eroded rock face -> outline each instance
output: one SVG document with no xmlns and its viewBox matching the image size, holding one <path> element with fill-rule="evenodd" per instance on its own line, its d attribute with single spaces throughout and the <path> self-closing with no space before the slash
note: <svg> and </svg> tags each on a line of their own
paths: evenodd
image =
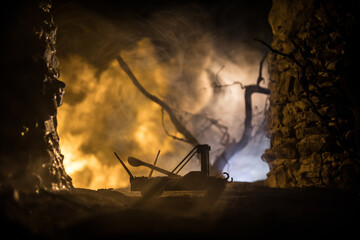
<svg viewBox="0 0 360 240">
<path fill-rule="evenodd" d="M 48 189 L 68 189 L 72 187 L 71 178 L 66 174 L 63 164 L 63 156 L 60 150 L 56 119 L 57 109 L 61 104 L 65 86 L 59 79 L 58 61 L 56 55 L 56 26 L 50 11 L 51 7 L 50 1 L 42 1 L 33 1 L 22 4 L 18 3 L 11 3 L 7 6 L 6 11 L 2 17 L 6 18 L 7 26 L 1 30 L 4 36 L 2 40 L 4 53 L 1 59 L 2 70 L 1 109 L 2 114 L 1 127 L 1 135 L 2 143 L 0 155 L 0 185 L 10 185 L 16 188 L 33 191 L 41 187 Z"/>
<path fill-rule="evenodd" d="M 272 45 L 273 51 L 269 59 L 270 67 L 270 108 L 268 112 L 268 131 L 271 138 L 271 147 L 264 153 L 263 158 L 270 166 L 267 182 L 270 187 L 292 187 L 319 186 L 349 188 L 359 187 L 360 175 L 359 152 L 359 97 L 352 91 L 355 86 L 351 70 L 357 66 L 352 62 L 355 51 L 359 51 L 355 46 L 354 33 L 358 27 L 358 22 L 355 16 L 356 3 L 341 3 L 337 1 L 320 1 L 310 0 L 304 1 L 274 0 L 272 8 L 269 14 L 269 21 L 274 35 Z"/>
</svg>

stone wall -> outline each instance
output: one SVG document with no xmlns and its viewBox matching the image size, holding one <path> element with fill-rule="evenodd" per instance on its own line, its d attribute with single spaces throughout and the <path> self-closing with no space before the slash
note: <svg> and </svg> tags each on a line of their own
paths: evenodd
<svg viewBox="0 0 360 240">
<path fill-rule="evenodd" d="M 352 2 L 307 0 L 303 1 L 279 0 L 274 0 L 268 19 L 273 31 L 272 53 L 269 59 L 270 81 L 270 108 L 267 115 L 268 119 L 268 132 L 271 138 L 271 147 L 264 152 L 263 159 L 271 166 L 266 183 L 272 187 L 302 187 L 309 186 L 349 188 L 358 187 L 360 176 L 359 151 L 360 147 L 359 134 L 359 98 L 355 91 L 354 77 L 356 66 L 354 61 L 357 49 L 354 33 L 358 27 L 355 11 L 357 4 Z"/>
<path fill-rule="evenodd" d="M 58 61 L 56 55 L 56 26 L 50 11 L 51 7 L 50 1 L 17 1 L 9 3 L 2 8 L 2 36 L 1 40 L 2 48 L 1 64 L 2 70 L 1 105 L 1 123 L 0 128 L 1 134 L 0 169 L 0 187 L 11 186 L 19 189 L 32 191 L 40 188 L 53 189 L 68 189 L 72 187 L 71 178 L 66 174 L 63 164 L 63 156 L 60 151 L 59 138 L 56 130 L 57 124 L 56 118 L 57 108 L 61 105 L 65 84 L 59 80 Z"/>
</svg>

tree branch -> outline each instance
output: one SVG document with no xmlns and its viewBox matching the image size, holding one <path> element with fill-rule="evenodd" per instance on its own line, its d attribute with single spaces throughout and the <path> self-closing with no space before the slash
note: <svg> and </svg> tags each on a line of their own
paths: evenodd
<svg viewBox="0 0 360 240">
<path fill-rule="evenodd" d="M 184 138 L 180 138 L 173 135 L 169 133 L 165 126 L 164 117 L 164 110 L 162 107 L 161 111 L 162 115 L 162 125 L 165 132 L 168 136 L 174 138 L 172 139 L 182 141 L 188 143 L 190 142 L 188 140 Z"/>
<path fill-rule="evenodd" d="M 242 89 L 245 89 L 245 112 L 244 131 L 240 140 L 230 142 L 226 126 L 221 125 L 217 120 L 206 117 L 206 119 L 211 123 L 209 127 L 214 126 L 218 128 L 223 133 L 223 137 L 221 141 L 225 141 L 223 144 L 225 148 L 221 154 L 217 157 L 211 167 L 211 170 L 213 174 L 221 173 L 230 158 L 243 149 L 250 141 L 252 137 L 253 126 L 251 125 L 252 119 L 252 104 L 251 97 L 253 93 L 269 94 L 271 92 L 266 88 L 260 87 L 259 84 L 263 79 L 262 74 L 262 67 L 266 56 L 260 62 L 259 76 L 255 85 L 244 86 L 241 82 L 234 82 L 231 84 L 223 85 L 219 85 L 218 81 L 214 81 L 213 88 L 220 88 L 239 84 Z M 143 95 L 144 95 L 149 99 L 158 104 L 162 109 L 162 124 L 166 134 L 174 139 L 189 143 L 195 146 L 199 144 L 195 137 L 191 134 L 179 120 L 171 107 L 157 97 L 151 94 L 141 85 L 120 55 L 118 55 L 117 59 L 121 68 L 125 71 L 133 83 Z M 185 138 L 179 138 L 169 133 L 165 127 L 163 113 L 164 109 L 168 113 L 171 120 L 178 132 L 182 134 Z"/>
<path fill-rule="evenodd" d="M 244 131 L 239 141 L 228 142 L 225 146 L 225 148 L 221 154 L 216 158 L 211 168 L 212 173 L 215 174 L 221 173 L 224 168 L 230 159 L 237 153 L 244 149 L 251 140 L 252 136 L 253 127 L 251 123 L 253 118 L 252 107 L 252 102 L 251 97 L 253 93 L 257 93 L 269 95 L 271 90 L 259 86 L 264 79 L 262 75 L 263 64 L 268 54 L 266 54 L 260 62 L 259 67 L 259 74 L 255 85 L 250 85 L 244 86 L 241 82 L 237 81 L 229 84 L 222 85 L 218 84 L 212 87 L 219 88 L 231 86 L 239 84 L 242 89 L 245 89 L 245 112 Z M 270 46 L 261 40 L 257 40 L 269 47 L 273 50 Z M 282 53 L 280 54 L 287 55 Z"/>
<path fill-rule="evenodd" d="M 178 132 L 180 132 L 184 137 L 188 143 L 195 146 L 199 144 L 197 140 L 190 132 L 178 119 L 175 114 L 172 110 L 169 105 L 168 105 L 163 101 L 154 95 L 150 94 L 140 83 L 134 75 L 126 63 L 120 55 L 119 54 L 116 58 L 120 66 L 129 77 L 132 82 L 145 97 L 156 103 L 168 113 L 171 120 Z"/>
<path fill-rule="evenodd" d="M 244 87 L 245 89 L 245 112 L 244 131 L 241 138 L 238 142 L 232 142 L 226 146 L 224 150 L 215 160 L 212 166 L 212 172 L 216 174 L 217 172 L 222 171 L 230 159 L 238 152 L 245 148 L 252 138 L 251 136 L 253 128 L 251 124 L 252 120 L 252 104 L 251 97 L 253 93 L 270 94 L 270 90 L 266 88 L 261 87 L 257 85 L 249 85 Z"/>
<path fill-rule="evenodd" d="M 293 55 L 287 54 L 279 51 L 271 47 L 269 44 L 262 40 L 258 39 L 254 39 L 254 41 L 257 41 L 261 43 L 267 47 L 272 52 L 282 56 L 286 57 L 290 59 L 297 65 L 302 68 L 303 67 L 304 67 Z"/>
</svg>

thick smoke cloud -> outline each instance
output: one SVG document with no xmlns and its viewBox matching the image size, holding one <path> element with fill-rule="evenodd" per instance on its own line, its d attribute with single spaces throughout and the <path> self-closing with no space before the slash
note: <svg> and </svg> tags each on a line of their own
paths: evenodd
<svg viewBox="0 0 360 240">
<path fill-rule="evenodd" d="M 143 85 L 150 92 L 160 97 L 175 109 L 186 125 L 202 143 L 209 143 L 212 147 L 212 161 L 222 149 L 220 142 L 223 133 L 208 123 L 210 117 L 228 128 L 231 139 L 238 140 L 242 132 L 244 116 L 244 103 L 243 90 L 237 85 L 214 89 L 214 80 L 221 84 L 230 84 L 237 81 L 245 84 L 254 84 L 258 75 L 259 63 L 264 54 L 264 48 L 251 40 L 258 37 L 269 42 L 269 31 L 266 21 L 268 6 L 261 3 L 248 6 L 231 1 L 223 3 L 215 1 L 205 4 L 184 1 L 145 3 L 139 4 L 127 2 L 114 5 L 107 3 L 85 3 L 80 1 L 65 3 L 55 7 L 55 20 L 59 26 L 58 37 L 58 53 L 63 81 L 67 84 L 64 104 L 59 110 L 59 131 L 66 169 L 73 178 L 75 186 L 95 188 L 108 187 L 122 187 L 128 185 L 128 177 L 114 157 L 112 152 L 116 150 L 124 160 L 130 154 L 152 163 L 158 149 L 162 150 L 158 166 L 170 169 L 180 161 L 192 147 L 185 143 L 175 141 L 164 133 L 162 124 L 160 107 L 145 98 L 133 85 L 117 64 L 115 57 L 120 53 Z M 269 142 L 263 134 L 257 136 L 249 147 L 232 159 L 227 170 L 238 180 L 254 181 L 264 178 L 268 168 L 259 157 Z M 263 119 L 261 111 L 265 108 L 266 97 L 253 95 L 254 111 L 259 113 L 253 122 L 253 126 L 260 126 Z M 167 116 L 164 116 L 165 125 L 169 132 L 176 134 L 175 130 Z M 132 169 L 137 175 L 146 175 L 149 171 L 145 169 Z M 198 163 L 194 162 L 184 171 L 198 167 Z"/>
</svg>

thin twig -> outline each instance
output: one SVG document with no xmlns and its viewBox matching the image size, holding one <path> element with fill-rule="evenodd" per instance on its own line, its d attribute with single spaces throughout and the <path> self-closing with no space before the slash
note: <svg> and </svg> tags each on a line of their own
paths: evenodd
<svg viewBox="0 0 360 240">
<path fill-rule="evenodd" d="M 176 136 L 169 133 L 165 125 L 164 118 L 164 110 L 162 107 L 161 111 L 162 119 L 162 125 L 165 132 L 169 137 L 171 137 L 176 140 L 182 141 L 188 143 L 190 142 L 187 139 L 183 138 L 176 137 Z"/>
<path fill-rule="evenodd" d="M 303 67 L 303 65 L 292 55 L 281 52 L 271 47 L 269 44 L 262 40 L 258 39 L 254 39 L 254 41 L 257 41 L 261 43 L 267 47 L 272 52 L 285 57 L 292 59 L 296 65 L 300 66 L 298 67 Z"/>
</svg>

